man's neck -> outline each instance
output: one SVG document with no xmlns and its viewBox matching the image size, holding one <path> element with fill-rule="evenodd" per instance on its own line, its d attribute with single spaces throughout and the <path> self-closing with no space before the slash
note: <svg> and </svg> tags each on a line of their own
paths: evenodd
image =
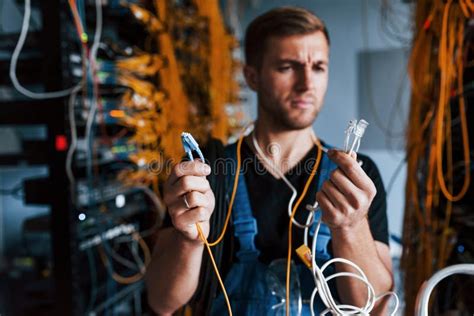
<svg viewBox="0 0 474 316">
<path fill-rule="evenodd" d="M 272 168 L 278 168 L 281 172 L 285 173 L 302 160 L 314 145 L 314 133 L 311 126 L 305 129 L 299 130 L 285 131 L 274 129 L 269 126 L 265 126 L 262 122 L 257 121 L 255 124 L 255 128 L 253 134 L 258 145 L 267 158 L 273 165 L 269 166 L 265 163 L 266 168 L 275 175 Z M 255 153 L 256 152 L 251 137 L 248 141 Z"/>
</svg>

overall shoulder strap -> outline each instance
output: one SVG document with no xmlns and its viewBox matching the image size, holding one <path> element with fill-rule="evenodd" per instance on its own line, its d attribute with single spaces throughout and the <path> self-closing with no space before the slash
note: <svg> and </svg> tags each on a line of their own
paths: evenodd
<svg viewBox="0 0 474 316">
<path fill-rule="evenodd" d="M 239 261 L 243 262 L 256 260 L 260 252 L 256 249 L 254 240 L 258 232 L 256 220 L 253 216 L 249 197 L 244 175 L 241 170 L 237 170 L 237 146 L 235 143 L 225 147 L 226 161 L 227 195 L 229 202 L 232 193 L 235 177 L 238 172 L 238 184 L 232 211 L 232 215 L 234 231 L 234 235 L 239 242 L 240 248 L 236 255 Z"/>
<path fill-rule="evenodd" d="M 323 261 L 330 260 L 331 256 L 328 249 L 328 245 L 331 238 L 329 227 L 323 223 L 322 223 L 318 234 L 318 238 L 316 246 L 316 258 Z M 338 166 L 333 162 L 331 161 L 326 153 L 323 153 L 321 161 L 320 173 L 318 179 L 318 183 L 317 190 L 319 191 L 325 181 L 329 179 L 331 172 L 335 170 Z M 315 219 L 315 224 L 311 227 L 310 231 L 310 235 L 313 236 L 315 231 L 317 222 L 321 216 L 321 212 L 317 212 Z M 334 147 L 326 145 L 325 147 L 330 149 Z"/>
</svg>

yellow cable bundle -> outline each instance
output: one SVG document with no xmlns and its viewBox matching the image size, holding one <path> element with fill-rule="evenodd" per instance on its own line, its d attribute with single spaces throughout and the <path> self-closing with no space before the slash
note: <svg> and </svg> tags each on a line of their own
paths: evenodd
<svg viewBox="0 0 474 316">
<path fill-rule="evenodd" d="M 165 128 L 164 123 L 160 125 L 155 123 L 163 118 L 159 114 L 154 111 L 142 111 L 137 113 L 132 116 L 127 116 L 122 119 L 123 124 L 128 127 L 135 131 L 135 135 L 132 136 L 131 139 L 133 143 L 137 143 L 141 145 L 147 145 L 152 144 L 158 142 L 159 133 L 161 133 Z M 161 128 L 160 129 L 157 134 L 157 128 Z"/>
<path fill-rule="evenodd" d="M 170 32 L 162 32 L 157 35 L 161 55 L 167 58 L 168 66 L 160 71 L 159 75 L 162 87 L 167 92 L 169 103 L 163 103 L 163 109 L 166 113 L 165 116 L 168 122 L 169 129 L 162 136 L 162 140 L 161 145 L 166 155 L 174 161 L 179 161 L 182 154 L 181 148 L 175 144 L 174 140 L 179 139 L 182 131 L 187 129 L 188 125 L 188 110 L 191 103 L 188 99 L 183 86 L 179 73 L 178 62 L 175 55 L 172 38 Z M 166 23 L 168 14 L 168 5 L 167 1 L 156 0 L 155 3 L 158 18 Z"/>
<path fill-rule="evenodd" d="M 141 54 L 143 55 L 134 56 L 129 58 L 119 59 L 116 63 L 117 68 L 122 71 L 133 73 L 143 76 L 152 76 L 157 74 L 159 70 L 165 66 L 165 60 L 161 56 L 154 54 Z"/>
<path fill-rule="evenodd" d="M 175 162 L 180 160 L 181 150 L 174 145 L 182 130 L 189 130 L 200 139 L 204 141 L 210 135 L 224 140 L 228 133 L 228 120 L 224 106 L 235 98 L 237 86 L 233 78 L 234 66 L 231 55 L 232 44 L 236 42 L 226 31 L 216 0 L 195 2 L 197 13 L 187 10 L 187 5 L 172 3 L 168 1 L 154 1 L 156 15 L 138 5 L 125 3 L 122 4 L 129 8 L 136 18 L 148 28 L 150 35 L 155 38 L 159 54 L 147 52 L 138 52 L 138 55 L 118 61 L 117 66 L 120 71 L 119 83 L 131 88 L 134 93 L 126 93 L 123 98 L 123 102 L 126 106 L 139 110 L 154 109 L 160 113 L 159 124 L 166 128 L 154 128 L 162 132 L 156 137 L 159 141 L 157 149 L 162 151 L 165 157 Z M 177 34 L 186 28 L 192 28 L 195 35 L 193 42 Z M 156 78 L 156 82 L 143 80 L 144 76 Z M 209 95 L 203 98 L 202 92 Z M 179 60 L 176 53 L 180 53 Z"/>
<path fill-rule="evenodd" d="M 152 96 L 155 89 L 154 85 L 150 82 L 136 78 L 134 76 L 121 73 L 118 80 L 120 84 L 131 88 L 134 92 L 135 93 L 144 97 L 150 100 L 152 100 Z"/>
<path fill-rule="evenodd" d="M 121 106 L 123 106 L 137 111 L 146 110 L 157 110 L 160 104 L 165 101 L 166 96 L 164 92 L 155 90 L 151 95 L 145 96 L 136 91 L 130 90 L 125 92 L 121 100 Z M 150 101 L 149 97 L 153 98 Z"/>
<path fill-rule="evenodd" d="M 136 4 L 130 3 L 126 1 L 122 1 L 121 4 L 126 7 L 129 7 L 131 11 L 134 15 L 136 19 L 142 22 L 147 28 L 150 33 L 156 33 L 160 32 L 164 30 L 164 26 L 162 22 L 149 11 L 143 8 Z"/>
<path fill-rule="evenodd" d="M 148 108 L 159 112 L 159 118 L 155 122 L 155 128 L 148 131 L 160 131 L 153 136 L 139 132 L 138 139 L 145 136 L 149 139 L 153 138 L 159 141 L 159 147 L 155 146 L 154 149 L 162 151 L 166 158 L 175 162 L 179 160 L 182 154 L 179 146 L 175 146 L 174 140 L 179 138 L 181 131 L 187 129 L 188 123 L 188 109 L 190 103 L 185 93 L 178 70 L 179 66 L 174 51 L 172 39 L 169 30 L 165 29 L 162 21 L 167 21 L 167 3 L 163 1 L 156 1 L 157 16 L 138 5 L 123 2 L 122 5 L 129 7 L 135 17 L 147 27 L 151 35 L 156 37 L 160 52 L 160 56 L 136 56 L 118 63 L 118 67 L 126 72 L 120 74 L 120 83 L 131 88 L 135 92 L 124 95 L 124 101 L 133 106 L 136 96 L 140 105 L 148 102 Z M 132 75 L 126 73 L 141 74 L 157 78 L 160 82 L 160 91 L 156 87 L 155 83 L 139 79 Z M 164 67 L 164 60 L 166 60 L 166 67 Z"/>
<path fill-rule="evenodd" d="M 405 271 L 405 287 L 407 311 L 413 310 L 416 293 L 422 282 L 431 276 L 435 270 L 444 267 L 453 246 L 449 241 L 455 233 L 450 226 L 453 203 L 463 198 L 470 184 L 470 168 L 469 145 L 463 88 L 464 25 L 474 12 L 474 6 L 471 0 L 445 1 L 421 0 L 417 2 L 416 23 L 417 28 L 408 70 L 412 85 L 412 95 L 407 140 L 408 162 L 406 194 L 406 204 L 403 235 L 404 251 L 402 259 L 402 266 Z M 452 132 L 451 101 L 454 94 L 459 95 L 459 110 L 463 149 L 464 177 L 462 187 L 454 193 Z M 443 170 L 444 156 L 446 160 L 447 173 Z"/>
<path fill-rule="evenodd" d="M 233 37 L 229 35 L 226 29 L 220 12 L 219 5 L 217 0 L 195 0 L 200 15 L 208 18 L 209 22 L 208 28 L 209 30 L 210 51 L 208 55 L 209 65 L 210 82 L 209 86 L 211 119 L 213 123 L 212 136 L 225 141 L 228 135 L 228 118 L 225 111 L 225 105 L 231 101 L 232 96 L 235 92 L 233 59 L 232 58 L 232 51 L 235 41 Z"/>
<path fill-rule="evenodd" d="M 143 186 L 149 186 L 153 184 L 157 181 L 158 177 L 152 173 L 145 169 L 141 169 L 135 170 L 123 169 L 125 170 L 120 171 L 117 178 L 120 181 L 126 186 L 130 187 Z M 153 188 L 154 192 L 158 195 L 159 191 Z"/>
<path fill-rule="evenodd" d="M 443 27 L 439 52 L 439 65 L 441 72 L 440 92 L 436 131 L 437 131 L 436 143 L 437 169 L 437 175 L 441 190 L 447 199 L 454 202 L 459 200 L 466 194 L 470 181 L 470 166 L 469 143 L 466 118 L 465 113 L 465 101 L 462 93 L 459 102 L 459 107 L 463 140 L 465 169 L 465 175 L 462 189 L 458 194 L 454 194 L 446 188 L 442 166 L 442 162 L 443 156 L 442 152 L 443 146 L 443 122 L 445 118 L 445 110 L 449 105 L 449 101 L 453 84 L 457 76 L 458 84 L 458 91 L 463 92 L 463 77 L 462 54 L 458 52 L 457 56 L 455 56 L 455 47 L 462 53 L 463 49 L 464 23 L 466 18 L 470 18 L 471 14 L 460 10 L 453 10 L 451 18 L 449 21 L 452 0 L 450 0 L 446 3 L 443 18 Z M 466 5 L 462 0 L 461 3 L 465 4 L 460 6 L 466 9 Z M 452 60 L 453 58 L 456 64 L 454 66 Z M 469 14 L 464 17 L 464 13 Z M 455 68 L 457 65 L 457 72 Z"/>
</svg>

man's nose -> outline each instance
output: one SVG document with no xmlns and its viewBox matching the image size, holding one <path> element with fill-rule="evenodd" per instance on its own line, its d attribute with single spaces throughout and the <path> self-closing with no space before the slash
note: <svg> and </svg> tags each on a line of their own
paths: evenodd
<svg viewBox="0 0 474 316">
<path fill-rule="evenodd" d="M 300 67 L 298 75 L 298 79 L 296 87 L 298 91 L 305 91 L 310 90 L 314 87 L 314 83 L 313 72 L 311 68 L 312 67 Z"/>
</svg>

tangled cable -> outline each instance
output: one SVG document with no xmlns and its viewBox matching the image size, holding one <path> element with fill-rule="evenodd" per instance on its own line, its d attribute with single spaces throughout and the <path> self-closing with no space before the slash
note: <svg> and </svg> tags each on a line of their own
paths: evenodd
<svg viewBox="0 0 474 316">
<path fill-rule="evenodd" d="M 310 308 L 312 315 L 315 315 L 314 310 L 314 302 L 317 293 L 327 308 L 323 311 L 323 315 L 330 312 L 338 314 L 358 314 L 369 315 L 374 307 L 376 302 L 386 296 L 391 295 L 395 297 L 396 303 L 394 310 L 390 315 L 395 315 L 399 305 L 399 301 L 397 295 L 393 292 L 387 292 L 377 296 L 373 287 L 364 273 L 355 263 L 343 258 L 334 258 L 325 263 L 321 268 L 317 266 L 314 255 L 311 255 L 311 268 L 315 284 L 315 288 L 312 293 L 311 297 Z M 281 177 L 293 193 L 288 205 L 290 219 L 289 226 L 289 237 L 287 267 L 286 288 L 286 314 L 289 315 L 290 293 L 289 287 L 290 281 L 290 264 L 292 244 L 291 238 L 292 234 L 292 225 L 294 224 L 300 228 L 304 228 L 304 244 L 308 247 L 308 237 L 309 229 L 313 224 L 316 211 L 320 211 L 316 201 L 313 206 L 309 205 L 306 207 L 310 211 L 305 224 L 299 223 L 293 218 L 299 205 L 304 198 L 308 188 L 317 170 L 321 157 L 322 147 L 319 142 L 315 142 L 318 147 L 318 152 L 317 161 L 313 169 L 302 193 L 295 206 L 292 206 L 297 195 L 297 191 L 280 170 L 274 167 L 272 163 L 263 152 L 258 143 L 253 132 L 252 137 L 253 144 L 258 154 L 265 162 L 269 166 Z M 338 277 L 352 277 L 358 279 L 367 285 L 368 298 L 364 308 L 346 304 L 338 304 L 334 299 L 327 281 Z M 368 124 L 365 120 L 351 120 L 345 132 L 344 151 L 349 154 L 354 151 L 358 151 L 362 137 Z M 326 278 L 323 273 L 329 266 L 336 263 L 340 263 L 349 265 L 355 269 L 359 274 L 345 272 L 336 273 Z M 315 255 L 318 234 L 321 223 L 321 217 L 320 215 L 312 242 L 311 253 Z"/>
<path fill-rule="evenodd" d="M 391 295 L 395 298 L 395 305 L 394 309 L 390 315 L 395 316 L 398 309 L 399 303 L 398 296 L 393 292 L 387 292 L 375 297 L 375 292 L 373 287 L 370 283 L 364 272 L 355 263 L 343 258 L 334 258 L 328 261 L 319 268 L 315 260 L 315 256 L 313 254 L 311 268 L 314 280 L 316 286 L 312 293 L 310 307 L 311 315 L 315 315 L 314 310 L 314 302 L 317 293 L 327 308 L 320 315 L 324 315 L 330 312 L 340 315 L 356 315 L 354 314 L 370 315 L 370 313 L 374 307 L 376 302 L 386 296 Z M 356 306 L 345 304 L 338 304 L 334 299 L 328 284 L 329 281 L 338 277 L 352 277 L 357 279 L 366 284 L 368 296 L 365 306 L 361 308 Z M 340 263 L 349 265 L 357 270 L 358 274 L 347 272 L 341 272 L 333 274 L 327 277 L 324 276 L 324 272 L 330 265 Z M 312 254 L 316 253 L 316 249 L 317 239 L 321 223 L 322 216 L 320 216 L 316 227 L 312 243 Z M 305 234 L 305 240 L 307 240 L 307 235 L 308 231 L 306 229 Z"/>
<path fill-rule="evenodd" d="M 406 306 L 408 310 L 413 310 L 416 293 L 422 282 L 447 263 L 455 244 L 449 241 L 455 237 L 456 230 L 452 226 L 454 204 L 464 198 L 470 185 L 472 168 L 463 79 L 465 70 L 468 65 L 469 37 L 465 35 L 474 11 L 473 0 L 445 1 L 419 0 L 416 5 L 415 23 L 416 31 L 408 69 L 411 81 L 412 92 L 407 139 L 408 156 L 405 212 L 404 216 L 402 268 L 404 270 Z M 454 124 L 454 119 L 459 119 L 459 124 Z M 463 166 L 455 171 L 455 165 Z M 455 181 L 457 175 L 461 181 Z"/>
<path fill-rule="evenodd" d="M 320 267 L 317 266 L 315 254 L 319 230 L 320 229 L 322 216 L 319 216 L 312 242 L 311 249 L 311 269 L 315 284 L 315 288 L 312 293 L 311 297 L 310 306 L 311 314 L 315 316 L 314 307 L 314 302 L 317 293 L 327 308 L 320 314 L 324 315 L 330 312 L 340 315 L 352 315 L 356 314 L 369 315 L 374 307 L 376 302 L 386 296 L 391 295 L 395 298 L 396 303 L 394 309 L 391 314 L 393 316 L 397 312 L 399 304 L 399 300 L 397 296 L 394 292 L 386 292 L 376 297 L 375 291 L 365 274 L 355 263 L 343 258 L 334 258 L 328 261 Z M 338 304 L 334 299 L 328 284 L 329 281 L 338 277 L 352 277 L 357 279 L 367 285 L 367 301 L 364 307 L 359 307 L 347 304 Z M 358 123 L 356 119 L 350 121 L 345 132 L 344 151 L 349 154 L 354 151 L 357 152 L 359 148 L 361 140 L 369 123 L 362 119 Z M 323 272 L 330 266 L 337 263 L 349 265 L 355 269 L 359 273 L 341 272 L 325 277 Z M 313 218 L 316 212 L 321 212 L 316 202 L 313 208 L 315 212 L 311 212 L 307 219 L 307 223 L 304 234 L 304 245 L 308 247 L 309 222 L 313 222 Z"/>
<path fill-rule="evenodd" d="M 34 92 L 29 90 L 22 86 L 18 79 L 16 71 L 18 60 L 26 40 L 28 33 L 31 14 L 31 0 L 25 0 L 24 9 L 24 15 L 20 35 L 12 56 L 9 69 L 9 76 L 16 90 L 26 96 L 33 99 L 48 99 L 66 97 L 82 86 L 82 82 L 71 88 L 64 90 L 49 92 Z M 75 7 L 71 4 L 71 8 L 81 42 L 86 46 L 87 40 L 87 36 L 84 32 L 81 24 L 76 21 L 77 13 L 74 9 Z"/>
</svg>

